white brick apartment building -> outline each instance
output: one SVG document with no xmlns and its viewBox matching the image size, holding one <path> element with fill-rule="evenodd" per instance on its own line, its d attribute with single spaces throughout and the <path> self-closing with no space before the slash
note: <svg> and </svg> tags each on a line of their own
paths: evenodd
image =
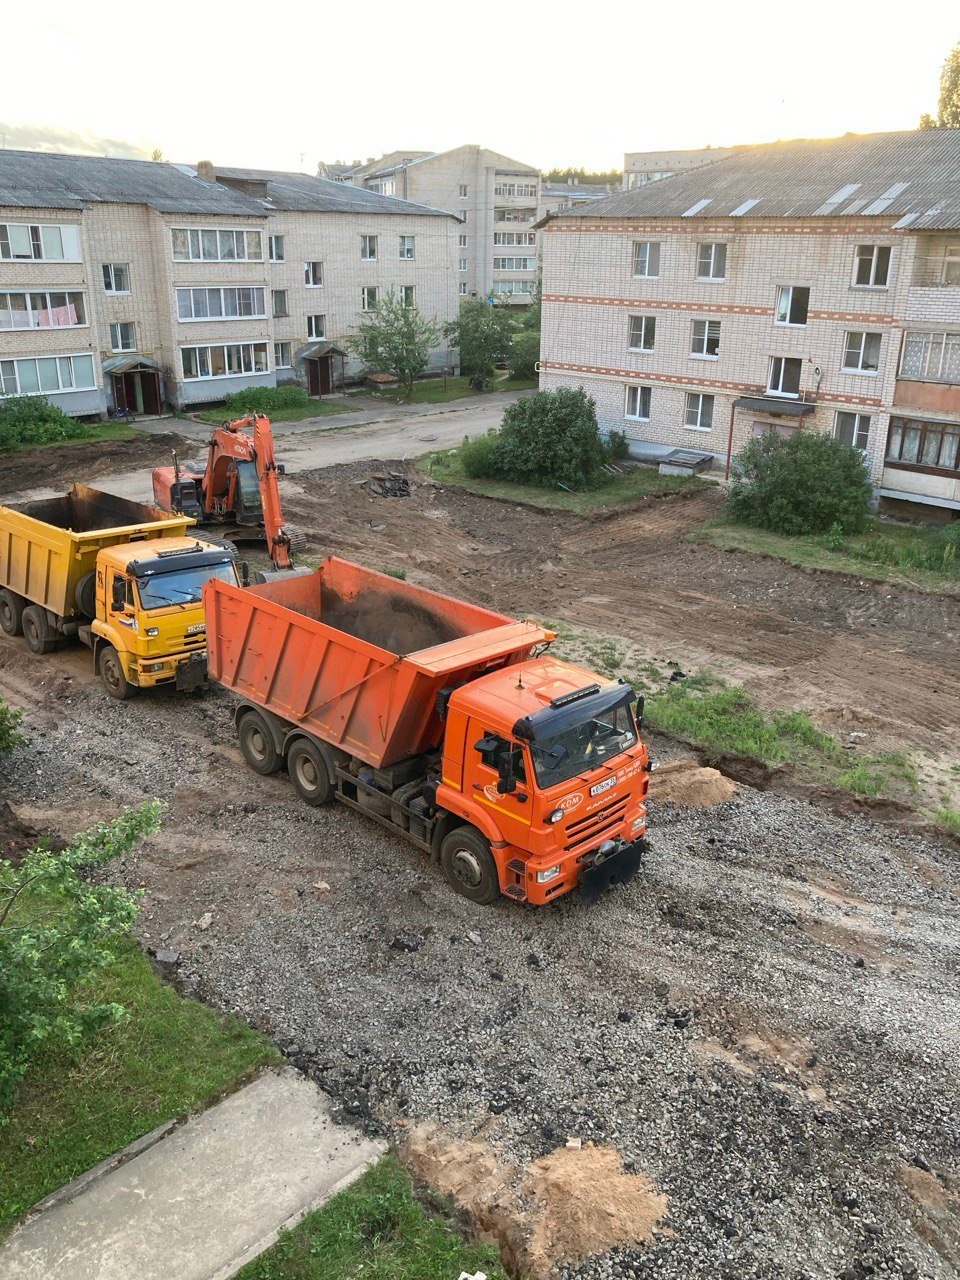
<svg viewBox="0 0 960 1280">
<path fill-rule="evenodd" d="M 0 150 L 0 396 L 42 393 L 69 412 L 82 416 L 122 408 L 141 414 L 217 399 L 246 386 L 298 379 L 319 395 L 356 370 L 344 349 L 344 337 L 390 288 L 443 324 L 457 315 L 457 221 L 450 216 L 308 176 L 188 166 Z M 443 345 L 431 355 L 436 368 L 448 367 L 453 355 Z"/>
<path fill-rule="evenodd" d="M 460 297 L 495 297 L 507 303 L 528 305 L 536 288 L 538 269 L 538 236 L 534 229 L 540 201 L 540 175 L 537 169 L 477 145 L 466 145 L 441 153 L 411 151 L 395 152 L 337 175 L 339 179 L 384 195 L 452 212 L 460 218 L 457 259 L 458 289 Z"/>
<path fill-rule="evenodd" d="M 541 387 L 583 385 L 596 400 L 602 430 L 624 430 L 636 456 L 658 459 L 677 449 L 706 453 L 723 469 L 751 436 L 767 429 L 828 431 L 864 450 L 880 497 L 960 508 L 960 129 L 765 145 L 561 214 L 545 223 Z"/>
</svg>

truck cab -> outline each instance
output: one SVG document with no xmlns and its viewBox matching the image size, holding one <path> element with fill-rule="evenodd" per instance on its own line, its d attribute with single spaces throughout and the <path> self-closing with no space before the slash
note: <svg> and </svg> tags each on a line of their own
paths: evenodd
<svg viewBox="0 0 960 1280">
<path fill-rule="evenodd" d="M 198 688 L 206 678 L 206 627 L 202 593 L 203 585 L 212 578 L 237 585 L 236 550 L 185 537 L 148 540 L 106 548 L 98 556 L 96 571 L 96 616 L 88 626 L 97 669 L 108 692 L 116 698 L 126 698 L 137 688 L 173 683 L 180 691 Z"/>
</svg>

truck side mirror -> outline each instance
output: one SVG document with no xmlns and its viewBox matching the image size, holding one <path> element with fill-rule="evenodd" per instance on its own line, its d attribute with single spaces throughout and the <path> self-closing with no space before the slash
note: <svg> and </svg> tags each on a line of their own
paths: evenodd
<svg viewBox="0 0 960 1280">
<path fill-rule="evenodd" d="M 126 601 L 126 587 L 125 580 L 121 577 L 115 576 L 113 580 L 112 589 L 112 607 L 114 611 L 119 611 L 124 608 Z"/>
<path fill-rule="evenodd" d="M 496 789 L 499 794 L 511 794 L 517 790 L 517 782 L 514 776 L 501 776 L 496 785 Z"/>
<path fill-rule="evenodd" d="M 474 749 L 484 754 L 492 752 L 498 747 L 499 741 L 497 737 L 491 735 L 480 738 L 474 745 Z"/>
</svg>

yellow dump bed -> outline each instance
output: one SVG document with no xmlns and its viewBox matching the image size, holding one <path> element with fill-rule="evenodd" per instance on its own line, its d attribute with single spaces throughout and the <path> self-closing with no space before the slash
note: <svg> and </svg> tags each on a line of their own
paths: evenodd
<svg viewBox="0 0 960 1280">
<path fill-rule="evenodd" d="M 163 537 L 183 537 L 195 520 L 170 514 L 157 507 L 129 501 L 77 483 L 63 496 L 0 507 L 0 585 L 66 619 L 78 615 L 76 600 L 77 585 L 86 574 L 94 570 L 101 548 Z"/>
</svg>

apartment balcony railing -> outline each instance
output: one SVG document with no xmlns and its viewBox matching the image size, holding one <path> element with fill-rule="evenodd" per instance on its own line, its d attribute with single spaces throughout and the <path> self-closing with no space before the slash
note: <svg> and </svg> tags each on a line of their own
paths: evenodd
<svg viewBox="0 0 960 1280">
<path fill-rule="evenodd" d="M 904 338 L 899 374 L 900 378 L 930 382 L 960 383 L 960 332 L 908 332 Z"/>
</svg>

